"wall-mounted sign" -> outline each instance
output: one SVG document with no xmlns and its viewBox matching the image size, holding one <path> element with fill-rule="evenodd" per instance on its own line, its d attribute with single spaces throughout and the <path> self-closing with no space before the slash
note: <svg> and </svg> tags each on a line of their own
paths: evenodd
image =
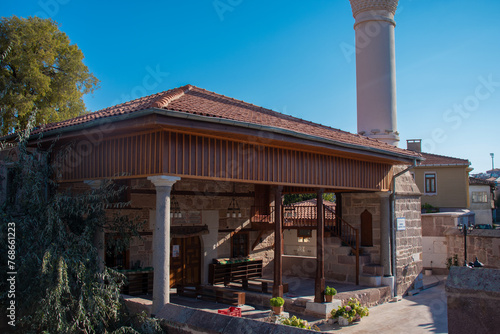
<svg viewBox="0 0 500 334">
<path fill-rule="evenodd" d="M 399 218 L 395 219 L 397 220 L 397 229 L 398 231 L 405 230 L 406 230 L 406 225 L 405 218 Z"/>
<path fill-rule="evenodd" d="M 179 257 L 179 245 L 173 245 L 172 253 L 172 257 Z"/>
</svg>

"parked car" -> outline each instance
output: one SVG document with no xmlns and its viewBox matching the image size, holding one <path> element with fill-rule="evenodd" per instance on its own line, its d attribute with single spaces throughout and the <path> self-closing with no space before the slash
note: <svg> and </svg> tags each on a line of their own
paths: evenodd
<svg viewBox="0 0 500 334">
<path fill-rule="evenodd" d="M 473 227 L 476 229 L 493 229 L 492 225 L 488 224 L 477 224 Z"/>
</svg>

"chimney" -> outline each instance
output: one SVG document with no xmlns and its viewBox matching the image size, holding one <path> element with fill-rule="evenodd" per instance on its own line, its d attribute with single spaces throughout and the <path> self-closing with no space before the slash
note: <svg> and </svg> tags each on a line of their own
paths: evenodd
<svg viewBox="0 0 500 334">
<path fill-rule="evenodd" d="M 399 135 L 397 131 L 396 112 L 396 86 L 394 32 L 395 24 L 394 17 L 399 0 L 350 0 L 353 14 L 355 19 L 356 67 L 357 95 L 357 128 L 359 134 L 383 141 L 391 145 L 397 146 L 399 141 Z"/>
<path fill-rule="evenodd" d="M 408 140 L 407 141 L 407 149 L 410 150 L 421 153 L 421 139 L 410 139 Z"/>
</svg>

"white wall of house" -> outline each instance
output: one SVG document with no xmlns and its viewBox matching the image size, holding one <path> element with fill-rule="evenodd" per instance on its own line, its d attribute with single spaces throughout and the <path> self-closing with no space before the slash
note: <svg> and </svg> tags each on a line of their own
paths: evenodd
<svg viewBox="0 0 500 334">
<path fill-rule="evenodd" d="M 492 198 L 490 189 L 489 185 L 469 185 L 470 197 L 470 208 L 475 214 L 475 224 L 492 224 Z"/>
<path fill-rule="evenodd" d="M 284 229 L 283 232 L 284 254 L 285 255 L 305 256 L 316 257 L 317 251 L 316 230 L 312 230 L 311 237 L 309 238 L 303 238 L 299 239 L 297 229 Z"/>
<path fill-rule="evenodd" d="M 202 213 L 202 224 L 207 225 L 208 227 L 209 233 L 202 236 L 202 248 L 203 264 L 201 270 L 202 284 L 208 284 L 208 265 L 212 263 L 212 259 L 217 258 L 217 247 L 219 223 L 219 210 L 203 210 Z"/>
</svg>

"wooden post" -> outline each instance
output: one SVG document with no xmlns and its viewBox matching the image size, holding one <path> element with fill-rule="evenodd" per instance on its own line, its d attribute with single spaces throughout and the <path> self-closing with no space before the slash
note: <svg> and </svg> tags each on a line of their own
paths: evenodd
<svg viewBox="0 0 500 334">
<path fill-rule="evenodd" d="M 275 238 L 274 261 L 274 276 L 273 293 L 273 297 L 283 297 L 282 272 L 282 210 L 282 186 L 278 186 L 275 190 Z"/>
<path fill-rule="evenodd" d="M 324 189 L 320 189 L 317 193 L 317 262 L 317 267 L 315 285 L 315 303 L 323 303 L 324 301 L 325 280 L 324 261 L 324 217 L 323 194 Z"/>
</svg>

